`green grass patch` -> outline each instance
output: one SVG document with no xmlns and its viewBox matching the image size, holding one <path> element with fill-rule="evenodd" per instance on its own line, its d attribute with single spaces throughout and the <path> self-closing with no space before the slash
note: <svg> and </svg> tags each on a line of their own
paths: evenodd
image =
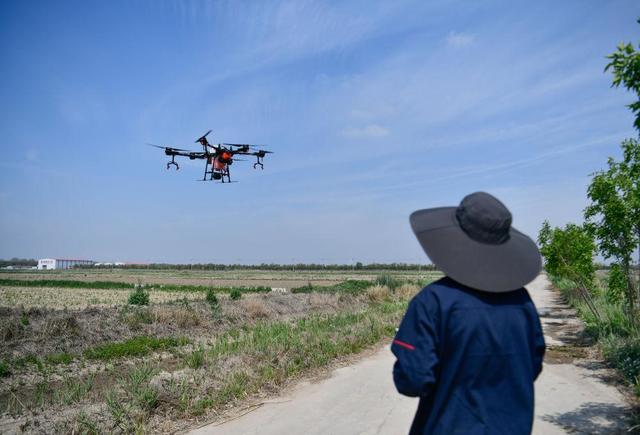
<svg viewBox="0 0 640 435">
<path fill-rule="evenodd" d="M 75 359 L 75 355 L 68 353 L 60 353 L 56 354 L 52 354 L 48 355 L 44 358 L 45 362 L 54 365 L 64 364 L 65 365 L 69 364 Z"/>
<path fill-rule="evenodd" d="M 11 373 L 11 372 L 9 368 L 9 364 L 4 361 L 0 361 L 0 378 L 4 377 L 8 377 Z"/>
<path fill-rule="evenodd" d="M 375 284 L 373 282 L 365 280 L 347 280 L 331 286 L 317 286 L 310 283 L 304 286 L 291 289 L 291 293 L 311 293 L 311 292 L 328 293 L 360 294 Z"/>
<path fill-rule="evenodd" d="M 42 279 L 34 280 L 8 279 L 0 279 L 0 285 L 16 287 L 41 287 L 64 288 L 93 289 L 133 289 L 140 287 L 137 284 L 111 281 L 91 281 Z M 164 284 L 147 284 L 142 286 L 146 290 L 150 290 L 174 292 L 205 292 L 210 289 L 218 293 L 230 293 L 235 290 L 245 293 L 253 293 L 270 292 L 272 288 L 264 286 L 242 287 L 216 287 L 200 285 Z"/>
<path fill-rule="evenodd" d="M 35 365 L 39 369 L 43 369 L 43 364 L 42 360 L 35 355 L 29 354 L 13 361 L 13 366 L 18 368 L 22 368 L 28 365 Z"/>
<path fill-rule="evenodd" d="M 375 283 L 377 285 L 384 286 L 388 288 L 393 291 L 402 285 L 404 282 L 391 275 L 385 274 L 386 275 L 381 275 L 376 278 Z"/>
<path fill-rule="evenodd" d="M 188 344 L 190 341 L 185 338 L 177 338 L 173 337 L 159 338 L 144 336 L 140 336 L 122 342 L 108 343 L 96 346 L 84 352 L 84 356 L 89 359 L 98 360 L 109 360 L 118 358 L 142 356 L 158 350 L 163 350 Z"/>
</svg>

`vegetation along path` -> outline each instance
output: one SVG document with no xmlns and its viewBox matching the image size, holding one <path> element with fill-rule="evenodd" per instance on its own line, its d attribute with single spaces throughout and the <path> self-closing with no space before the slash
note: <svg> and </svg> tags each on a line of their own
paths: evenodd
<svg viewBox="0 0 640 435">
<path fill-rule="evenodd" d="M 391 378 L 394 357 L 386 346 L 372 356 L 333 372 L 331 377 L 320 382 L 300 384 L 286 395 L 248 407 L 224 421 L 202 427 L 193 434 L 283 434 L 394 434 L 407 433 L 418 401 L 396 394 Z M 548 352 L 542 374 L 536 383 L 536 416 L 533 434 L 555 434 L 576 433 L 603 434 L 630 433 L 632 411 L 621 392 L 613 385 L 616 375 L 592 356 L 593 350 L 584 339 L 583 327 L 573 311 L 564 304 L 559 294 L 553 290 L 546 276 L 541 274 L 528 288 L 540 312 L 548 346 Z"/>
</svg>

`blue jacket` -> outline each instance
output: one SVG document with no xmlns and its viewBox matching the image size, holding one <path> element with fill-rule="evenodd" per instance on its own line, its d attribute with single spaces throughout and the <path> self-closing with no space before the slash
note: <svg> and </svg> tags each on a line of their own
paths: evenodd
<svg viewBox="0 0 640 435">
<path fill-rule="evenodd" d="M 490 293 L 473 290 L 446 277 L 425 287 L 410 303 L 391 348 L 397 359 L 393 371 L 395 386 L 401 394 L 420 398 L 418 409 L 409 434 L 519 435 L 531 433 L 534 407 L 534 381 L 541 371 L 545 347 L 544 339 L 537 311 L 528 293 L 524 288 L 504 293 Z"/>
</svg>

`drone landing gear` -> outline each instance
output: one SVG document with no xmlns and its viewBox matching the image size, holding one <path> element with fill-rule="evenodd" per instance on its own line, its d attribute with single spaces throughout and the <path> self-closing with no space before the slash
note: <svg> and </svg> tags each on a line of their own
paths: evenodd
<svg viewBox="0 0 640 435">
<path fill-rule="evenodd" d="M 169 170 L 171 166 L 171 165 L 175 165 L 177 171 L 178 169 L 179 171 L 179 166 L 175 161 L 175 155 L 173 155 L 172 158 L 171 162 L 168 162 L 166 166 L 167 170 Z"/>
<path fill-rule="evenodd" d="M 207 160 L 205 164 L 205 168 L 204 175 L 202 181 L 218 181 L 222 183 L 231 183 L 230 174 L 228 166 L 226 166 L 224 170 L 218 170 L 214 169 L 214 165 Z M 224 181 L 226 177 L 227 181 Z"/>
<path fill-rule="evenodd" d="M 257 166 L 261 166 L 260 167 L 262 171 L 264 168 L 264 166 L 262 162 L 262 157 L 258 156 L 256 156 L 257 160 L 257 162 L 253 164 L 253 168 L 256 169 L 257 169 Z"/>
</svg>

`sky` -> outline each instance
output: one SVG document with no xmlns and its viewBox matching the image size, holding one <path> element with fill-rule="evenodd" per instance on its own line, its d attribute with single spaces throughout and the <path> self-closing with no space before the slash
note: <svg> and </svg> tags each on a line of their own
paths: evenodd
<svg viewBox="0 0 640 435">
<path fill-rule="evenodd" d="M 457 205 L 466 194 L 485 190 L 502 200 L 512 211 L 515 227 L 535 238 L 544 219 L 555 225 L 581 221 L 590 174 L 605 167 L 608 156 L 619 158 L 621 140 L 637 135 L 628 105 L 634 97 L 622 89 L 611 88 L 611 73 L 605 73 L 606 57 L 619 43 L 640 41 L 640 4 L 635 0 L 503 1 L 204 1 L 6 1 L 0 7 L 0 258 L 81 258 L 102 261 L 152 262 L 277 263 L 429 262 L 409 228 L 408 215 L 419 208 Z M 144 145 L 151 143 L 198 150 L 194 140 L 211 128 L 210 141 L 265 144 L 275 153 L 266 157 L 264 170 L 253 170 L 251 161 L 234 163 L 231 176 L 240 182 L 227 185 L 201 182 L 203 162 L 183 160 L 179 171 L 167 171 L 162 151 Z"/>
</svg>

